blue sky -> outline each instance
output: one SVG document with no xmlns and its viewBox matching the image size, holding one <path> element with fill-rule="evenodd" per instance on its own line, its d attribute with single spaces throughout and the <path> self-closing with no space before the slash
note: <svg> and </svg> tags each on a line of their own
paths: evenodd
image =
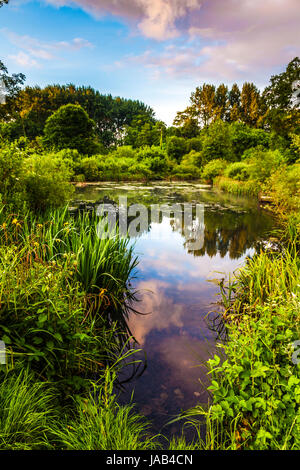
<svg viewBox="0 0 300 470">
<path fill-rule="evenodd" d="M 271 74 L 282 70 L 289 60 L 300 54 L 299 26 L 300 22 L 299 0 L 201 0 L 52 0 L 46 1 L 10 0 L 10 4 L 0 8 L 0 31 L 1 51 L 0 58 L 7 66 L 10 72 L 24 72 L 27 78 L 27 84 L 44 86 L 50 83 L 70 83 L 90 85 L 104 93 L 141 100 L 153 107 L 157 117 L 171 125 L 177 111 L 186 107 L 191 92 L 196 86 L 208 81 L 217 84 L 223 82 L 230 85 L 234 82 L 241 83 L 246 80 L 254 80 L 260 88 L 266 84 Z"/>
</svg>

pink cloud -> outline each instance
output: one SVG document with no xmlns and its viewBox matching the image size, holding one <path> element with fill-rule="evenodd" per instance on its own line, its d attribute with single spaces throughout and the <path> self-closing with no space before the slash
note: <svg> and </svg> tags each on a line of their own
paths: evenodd
<svg viewBox="0 0 300 470">
<path fill-rule="evenodd" d="M 48 0 L 47 2 L 56 6 L 73 5 L 79 6 L 96 17 L 100 17 L 109 14 L 125 18 L 132 26 L 137 24 L 137 28 L 144 36 L 160 40 L 170 39 L 179 35 L 181 31 L 177 26 L 177 21 L 188 20 L 192 17 L 193 12 L 201 8 L 201 0 L 72 0 Z"/>
<path fill-rule="evenodd" d="M 177 46 L 159 53 L 150 51 L 130 60 L 148 66 L 151 70 L 152 76 L 157 78 L 166 73 L 173 76 L 197 77 L 236 80 L 245 76 L 249 78 L 256 76 L 286 63 L 300 53 L 300 15 L 299 0 L 147 0 L 49 0 L 47 1 L 58 6 L 67 5 L 77 5 L 97 17 L 107 14 L 115 15 L 122 18 L 130 24 L 133 30 L 137 30 L 146 37 L 162 41 L 177 37 L 182 38 L 186 41 L 185 48 Z"/>
<path fill-rule="evenodd" d="M 77 51 L 83 48 L 90 48 L 94 46 L 88 41 L 82 38 L 75 38 L 69 41 L 58 41 L 46 42 L 27 35 L 19 35 L 4 28 L 1 31 L 9 41 L 13 45 L 21 49 L 16 55 L 11 55 L 10 58 L 14 60 L 18 64 L 27 67 L 39 67 L 39 63 L 35 59 L 48 60 L 57 59 L 56 55 L 58 52 L 69 51 Z"/>
</svg>

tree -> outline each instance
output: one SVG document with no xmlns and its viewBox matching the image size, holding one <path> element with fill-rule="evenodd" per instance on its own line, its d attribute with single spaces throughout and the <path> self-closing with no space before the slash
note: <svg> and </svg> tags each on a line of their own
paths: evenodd
<svg viewBox="0 0 300 470">
<path fill-rule="evenodd" d="M 294 109 L 299 109 L 299 103 L 293 103 L 292 96 L 294 91 L 293 89 L 293 85 L 295 82 L 300 80 L 300 60 L 297 56 L 289 63 L 285 71 L 277 75 L 272 76 L 270 80 L 270 85 L 265 89 L 263 94 L 267 104 L 269 108 L 274 109 L 279 109 L 284 111 Z"/>
<path fill-rule="evenodd" d="M 240 121 L 241 117 L 241 93 L 239 88 L 237 84 L 235 82 L 232 87 L 229 93 L 228 100 L 229 98 L 229 111 L 227 116 L 227 120 L 230 122 Z"/>
<path fill-rule="evenodd" d="M 87 112 L 89 116 L 96 124 L 95 129 L 100 141 L 107 147 L 118 144 L 123 139 L 125 127 L 129 125 L 137 115 L 146 115 L 154 122 L 154 112 L 152 108 L 137 100 L 130 100 L 110 95 L 104 95 L 90 87 L 77 87 L 72 84 L 66 85 L 51 85 L 41 88 L 37 86 L 33 87 L 28 87 L 18 92 L 16 97 L 11 103 L 14 112 L 19 118 L 23 120 L 25 128 L 30 121 L 30 128 L 32 131 L 35 127 L 35 134 L 31 138 L 42 135 L 45 124 L 48 117 L 62 106 L 69 104 L 80 105 Z M 5 118 L 8 122 L 11 116 L 6 116 Z"/>
<path fill-rule="evenodd" d="M 76 149 L 83 154 L 90 154 L 95 152 L 95 125 L 94 121 L 90 119 L 86 111 L 80 105 L 67 104 L 69 105 L 62 106 L 47 119 L 44 131 L 44 140 L 47 145 L 56 149 L 63 149 L 65 148 Z"/>
<path fill-rule="evenodd" d="M 292 133 L 300 132 L 300 60 L 297 56 L 288 64 L 285 71 L 277 75 L 271 76 L 270 85 L 263 91 L 263 98 L 267 107 L 266 117 L 265 119 L 270 128 L 283 139 L 286 141 L 287 148 L 291 143 L 289 135 Z"/>
<path fill-rule="evenodd" d="M 257 127 L 259 123 L 259 118 L 261 117 L 260 108 L 260 93 L 256 86 L 252 83 L 245 82 L 243 86 L 241 96 L 241 118 L 244 123 L 248 125 L 253 127 Z"/>
<path fill-rule="evenodd" d="M 124 141 L 125 145 L 130 145 L 134 148 L 138 148 L 146 146 L 162 146 L 162 142 L 165 140 L 166 130 L 166 125 L 161 121 L 156 121 L 148 115 L 144 114 L 145 115 L 138 115 L 132 120 L 131 125 L 126 127 Z"/>
<path fill-rule="evenodd" d="M 197 120 L 199 127 L 207 127 L 213 120 L 216 116 L 217 103 L 216 102 L 216 89 L 214 85 L 206 84 L 204 82 L 203 86 L 197 87 L 195 91 L 191 93 L 190 101 L 191 105 L 182 112 L 178 112 L 176 117 L 174 121 L 174 125 L 183 125 L 188 119 L 192 119 Z"/>
<path fill-rule="evenodd" d="M 9 75 L 8 70 L 2 61 L 0 59 L 0 118 L 2 119 L 6 116 L 8 121 L 11 121 L 15 116 L 13 109 L 12 103 L 15 98 L 20 90 L 26 79 L 25 75 L 21 73 Z"/>
<path fill-rule="evenodd" d="M 0 9 L 4 4 L 8 4 L 9 0 L 0 0 Z"/>
<path fill-rule="evenodd" d="M 186 153 L 187 148 L 186 144 L 186 140 L 184 138 L 180 137 L 172 136 L 174 137 L 169 138 L 167 145 L 167 153 L 169 157 L 174 159 L 178 162 L 180 162 L 182 158 Z"/>
<path fill-rule="evenodd" d="M 203 139 L 203 145 L 202 152 L 203 162 L 206 163 L 212 160 L 219 159 L 223 159 L 229 161 L 235 161 L 236 157 L 233 151 L 230 135 L 230 128 L 229 124 L 224 122 L 220 118 L 210 125 L 204 134 Z"/>
<path fill-rule="evenodd" d="M 215 112 L 216 118 L 222 119 L 223 120 L 227 120 L 227 117 L 229 109 L 229 102 L 228 87 L 223 84 L 222 84 L 217 88 L 215 98 L 216 109 Z"/>
</svg>

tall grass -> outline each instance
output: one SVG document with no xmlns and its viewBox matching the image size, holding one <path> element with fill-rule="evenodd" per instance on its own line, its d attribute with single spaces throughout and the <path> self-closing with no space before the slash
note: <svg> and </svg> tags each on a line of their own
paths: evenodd
<svg viewBox="0 0 300 470">
<path fill-rule="evenodd" d="M 38 382 L 34 381 L 32 376 L 26 369 L 18 373 L 1 374 L 0 391 L 0 449 L 5 450 L 20 450 L 39 449 L 48 447 L 47 431 L 48 421 L 54 417 L 54 393 L 46 383 Z"/>
<path fill-rule="evenodd" d="M 96 215 L 83 214 L 73 219 L 69 214 L 67 208 L 63 210 L 57 210 L 39 217 L 29 214 L 20 220 L 13 214 L 7 216 L 0 212 L 0 235 L 4 244 L 15 243 L 24 247 L 24 254 L 30 262 L 37 259 L 57 265 L 62 268 L 72 260 L 75 276 L 82 288 L 88 295 L 91 310 L 104 316 L 110 324 L 118 321 L 122 330 L 126 330 L 128 313 L 133 310 L 132 305 L 136 298 L 136 294 L 132 288 L 131 283 L 138 261 L 133 252 L 133 247 L 129 245 L 129 239 L 119 237 L 117 231 L 104 239 L 98 236 L 97 232 L 98 220 Z"/>
<path fill-rule="evenodd" d="M 229 178 L 221 176 L 214 179 L 214 185 L 220 189 L 229 193 L 237 195 L 254 196 L 258 196 L 261 189 L 256 181 L 240 181 Z"/>
<path fill-rule="evenodd" d="M 158 447 L 156 436 L 151 436 L 149 429 L 149 423 L 141 416 L 136 413 L 133 409 L 133 404 L 122 406 L 118 405 L 117 398 L 114 392 L 114 385 L 116 378 L 116 372 L 111 368 L 107 368 L 100 386 L 95 386 L 93 390 L 86 399 L 75 402 L 75 412 L 73 418 L 66 416 L 57 425 L 52 427 L 51 432 L 55 439 L 56 443 L 56 447 L 68 450 L 145 450 L 154 449 Z"/>
</svg>

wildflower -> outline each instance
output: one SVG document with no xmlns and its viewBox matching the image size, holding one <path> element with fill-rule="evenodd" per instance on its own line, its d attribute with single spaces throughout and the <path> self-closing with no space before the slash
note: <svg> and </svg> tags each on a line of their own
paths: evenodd
<svg viewBox="0 0 300 470">
<path fill-rule="evenodd" d="M 4 222 L 1 227 L 2 227 L 2 228 L 4 231 L 7 227 L 7 223 Z"/>
<path fill-rule="evenodd" d="M 15 217 L 12 221 L 12 224 L 16 225 L 18 222 L 18 221 Z"/>
</svg>

